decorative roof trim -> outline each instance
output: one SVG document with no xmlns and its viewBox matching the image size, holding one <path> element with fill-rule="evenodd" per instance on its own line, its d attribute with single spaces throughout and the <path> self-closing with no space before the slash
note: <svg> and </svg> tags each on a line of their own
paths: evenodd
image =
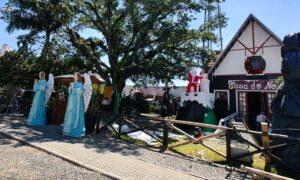
<svg viewBox="0 0 300 180">
<path fill-rule="evenodd" d="M 237 32 L 226 47 L 216 62 L 213 66 L 208 72 L 208 77 L 212 77 L 212 76 L 215 71 L 219 66 L 223 60 L 235 43 L 236 42 L 237 42 L 239 38 L 251 22 L 252 21 L 256 22 L 259 26 L 260 26 L 272 37 L 280 44 L 282 44 L 282 40 L 267 27 L 258 19 L 252 14 L 250 14 L 241 26 Z"/>
</svg>

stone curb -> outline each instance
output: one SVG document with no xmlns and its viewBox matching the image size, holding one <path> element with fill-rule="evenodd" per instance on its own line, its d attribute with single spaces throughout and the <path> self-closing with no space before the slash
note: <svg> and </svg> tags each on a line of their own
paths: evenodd
<svg viewBox="0 0 300 180">
<path fill-rule="evenodd" d="M 106 171 L 100 169 L 92 166 L 88 164 L 84 163 L 81 162 L 72 158 L 61 154 L 57 152 L 50 149 L 46 148 L 42 146 L 36 145 L 20 138 L 12 135 L 8 133 L 2 131 L 0 134 L 1 134 L 6 137 L 10 138 L 23 143 L 32 147 L 43 151 L 60 158 L 73 164 L 99 173 L 108 177 L 112 178 L 116 180 L 124 180 L 126 179 L 119 176 Z"/>
</svg>

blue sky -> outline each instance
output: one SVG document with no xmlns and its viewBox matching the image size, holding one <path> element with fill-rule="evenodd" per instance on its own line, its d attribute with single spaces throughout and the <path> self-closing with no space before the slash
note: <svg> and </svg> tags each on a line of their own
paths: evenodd
<svg viewBox="0 0 300 180">
<path fill-rule="evenodd" d="M 296 32 L 300 31 L 300 25 L 299 21 L 300 13 L 300 0 L 226 0 L 226 2 L 221 5 L 222 11 L 225 12 L 227 17 L 229 18 L 227 27 L 223 29 L 224 48 L 231 39 L 250 13 L 254 14 L 261 21 L 272 31 L 279 37 L 282 39 L 287 34 L 292 32 Z M 16 48 L 16 36 L 23 33 L 19 31 L 9 34 L 5 31 L 6 23 L 0 20 L 0 46 L 5 43 L 10 45 L 11 47 Z M 193 23 L 193 26 L 197 27 L 204 21 L 200 17 L 199 20 Z M 3 7 L 6 1 L 7 0 L 0 0 L 0 7 Z M 184 84 L 179 82 L 175 84 L 181 85 Z"/>
<path fill-rule="evenodd" d="M 300 25 L 299 21 L 300 13 L 299 9 L 300 5 L 300 0 L 226 0 L 226 2 L 222 4 L 222 11 L 224 11 L 229 19 L 227 27 L 223 29 L 224 47 L 228 43 L 240 26 L 250 13 L 254 14 L 258 18 L 277 35 L 282 38 L 287 34 L 291 32 L 296 32 L 300 31 Z M 5 43 L 10 45 L 11 47 L 16 48 L 16 36 L 24 32 L 16 32 L 9 34 L 5 31 L 6 23 L 0 20 L 0 45 Z M 198 26 L 204 21 L 200 18 L 199 21 L 193 23 L 194 26 Z M 3 7 L 6 1 L 7 0 L 0 0 L 0 7 Z"/>
<path fill-rule="evenodd" d="M 254 14 L 258 19 L 262 21 L 265 25 L 279 37 L 282 39 L 287 34 L 300 31 L 300 26 L 299 21 L 300 13 L 299 9 L 300 5 L 300 0 L 226 0 L 226 2 L 222 4 L 222 9 L 226 14 L 229 19 L 227 27 L 223 30 L 224 38 L 224 45 L 227 45 L 238 29 L 250 13 Z"/>
</svg>

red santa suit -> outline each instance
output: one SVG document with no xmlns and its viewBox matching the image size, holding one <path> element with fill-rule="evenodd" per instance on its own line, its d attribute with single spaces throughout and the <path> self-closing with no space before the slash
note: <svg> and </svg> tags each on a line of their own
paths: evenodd
<svg viewBox="0 0 300 180">
<path fill-rule="evenodd" d="M 197 75 L 196 71 L 192 71 L 194 72 L 189 72 L 188 74 L 188 78 L 189 82 L 187 86 L 186 92 L 189 93 L 190 93 L 191 89 L 192 86 L 194 88 L 194 92 L 197 92 L 197 89 L 198 81 L 203 78 L 203 76 Z"/>
</svg>

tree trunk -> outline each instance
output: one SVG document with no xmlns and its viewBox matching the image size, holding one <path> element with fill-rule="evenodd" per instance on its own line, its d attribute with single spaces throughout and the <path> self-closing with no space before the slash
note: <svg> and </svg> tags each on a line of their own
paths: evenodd
<svg viewBox="0 0 300 180">
<path fill-rule="evenodd" d="M 123 89 L 125 86 L 125 80 L 123 78 L 119 77 L 115 78 L 114 77 L 112 84 L 113 82 L 113 86 L 114 92 L 112 102 L 114 102 L 114 113 L 118 114 L 120 109 L 121 100 L 121 96 Z"/>
<path fill-rule="evenodd" d="M 50 70 L 50 63 L 48 62 L 49 58 L 48 56 L 49 52 L 49 46 L 51 33 L 50 31 L 46 31 L 45 34 L 45 41 L 44 46 L 42 50 L 41 55 L 39 58 L 41 61 L 41 65 L 40 69 L 42 69 L 47 72 Z"/>
<path fill-rule="evenodd" d="M 48 59 L 48 52 L 49 48 L 50 38 L 51 32 L 49 31 L 44 32 L 46 33 L 45 36 L 45 42 L 42 52 L 43 50 L 42 55 L 45 54 L 46 56 L 47 61 Z"/>
</svg>

